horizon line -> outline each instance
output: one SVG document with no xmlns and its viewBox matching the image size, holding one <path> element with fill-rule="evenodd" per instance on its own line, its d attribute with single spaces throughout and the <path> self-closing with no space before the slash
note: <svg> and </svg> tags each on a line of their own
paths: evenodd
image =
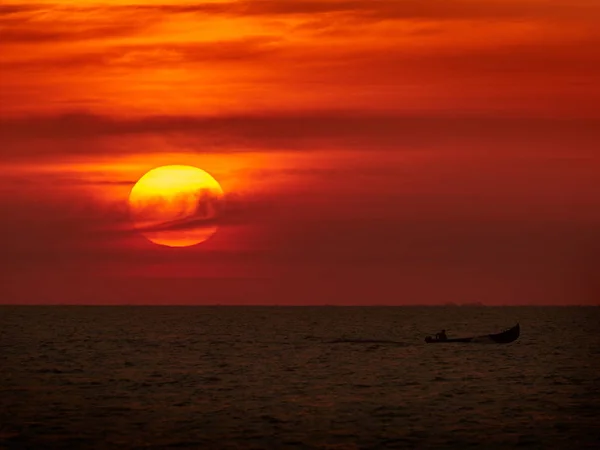
<svg viewBox="0 0 600 450">
<path fill-rule="evenodd" d="M 201 307 L 226 307 L 279 308 L 325 308 L 329 307 L 342 308 L 373 308 L 377 307 L 381 308 L 414 307 L 456 307 L 469 308 L 486 307 L 490 308 L 501 307 L 600 307 L 600 304 L 516 304 L 512 305 L 508 304 L 404 304 L 400 305 L 380 304 L 371 305 L 321 304 L 214 304 L 146 304 L 124 303 L 119 304 L 101 303 L 93 303 L 89 304 L 79 303 L 52 303 L 40 304 L 29 303 L 25 304 L 11 303 L 0 303 L 0 307 L 63 307 L 67 306 L 72 307 Z"/>
</svg>

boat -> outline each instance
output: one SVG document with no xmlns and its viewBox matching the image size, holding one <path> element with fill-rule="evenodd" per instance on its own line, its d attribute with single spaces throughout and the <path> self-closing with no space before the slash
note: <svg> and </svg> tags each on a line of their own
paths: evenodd
<svg viewBox="0 0 600 450">
<path fill-rule="evenodd" d="M 451 338 L 442 340 L 433 338 L 428 335 L 425 339 L 425 343 L 496 343 L 503 344 L 510 343 L 518 339 L 520 335 L 520 326 L 517 322 L 515 326 L 499 333 L 480 336 L 457 338 Z"/>
</svg>

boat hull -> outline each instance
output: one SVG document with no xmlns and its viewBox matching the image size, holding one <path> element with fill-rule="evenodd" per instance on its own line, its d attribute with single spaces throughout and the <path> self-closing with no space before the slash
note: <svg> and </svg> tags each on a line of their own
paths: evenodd
<svg viewBox="0 0 600 450">
<path fill-rule="evenodd" d="M 493 343 L 504 344 L 513 342 L 519 338 L 520 334 L 520 326 L 517 322 L 517 325 L 505 331 L 499 333 L 480 336 L 460 338 L 454 338 L 443 340 L 438 340 L 427 337 L 425 340 L 426 343 Z"/>
</svg>

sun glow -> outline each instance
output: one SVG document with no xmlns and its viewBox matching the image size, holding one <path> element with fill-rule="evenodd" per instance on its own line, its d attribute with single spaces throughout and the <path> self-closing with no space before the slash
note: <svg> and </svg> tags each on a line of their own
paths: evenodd
<svg viewBox="0 0 600 450">
<path fill-rule="evenodd" d="M 218 229 L 216 221 L 221 212 L 224 193 L 220 185 L 210 174 L 194 166 L 173 165 L 159 167 L 151 170 L 141 177 L 132 189 L 129 198 L 129 206 L 134 226 L 149 240 L 157 244 L 172 247 L 185 247 L 198 244 L 210 238 Z"/>
</svg>

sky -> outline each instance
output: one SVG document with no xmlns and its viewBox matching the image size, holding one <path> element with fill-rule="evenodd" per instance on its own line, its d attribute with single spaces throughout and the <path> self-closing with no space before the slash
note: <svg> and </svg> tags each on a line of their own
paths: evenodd
<svg viewBox="0 0 600 450">
<path fill-rule="evenodd" d="M 480 302 L 491 305 L 600 305 L 600 39 L 600 2 L 593 0 L 278 0 L 216 1 L 173 0 L 26 1 L 4 0 L 0 6 L 0 267 L 0 302 L 18 304 L 166 304 L 421 305 Z M 210 173 L 222 185 L 227 202 L 215 236 L 196 247 L 170 248 L 151 243 L 132 227 L 127 198 L 135 182 L 151 168 L 171 164 L 193 165 Z"/>
</svg>

